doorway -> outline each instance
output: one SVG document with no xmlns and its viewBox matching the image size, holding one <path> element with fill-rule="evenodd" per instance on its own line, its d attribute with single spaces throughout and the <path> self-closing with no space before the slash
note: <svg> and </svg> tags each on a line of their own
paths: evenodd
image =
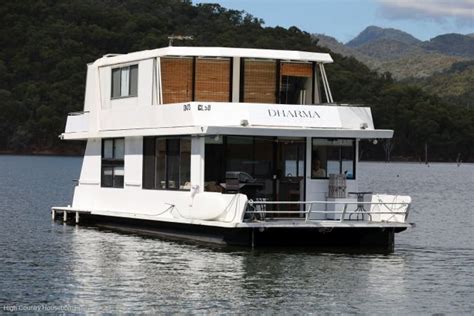
<svg viewBox="0 0 474 316">
<path fill-rule="evenodd" d="M 269 201 L 304 201 L 305 187 L 306 138 L 284 137 L 233 136 L 211 136 L 206 138 L 205 169 L 205 191 L 223 192 L 222 185 L 225 181 L 226 172 L 231 171 L 244 172 L 252 177 L 259 188 L 254 196 L 248 196 L 249 199 L 264 198 Z M 287 205 L 275 207 L 268 205 L 269 209 L 276 210 L 292 210 L 297 211 L 301 208 L 297 205 Z"/>
<path fill-rule="evenodd" d="M 277 176 L 275 180 L 275 200 L 280 201 L 300 201 L 304 200 L 305 165 L 306 140 L 303 138 L 279 138 L 276 147 L 276 174 Z M 281 210 L 295 211 L 299 211 L 300 207 L 296 204 L 292 205 L 279 206 Z"/>
</svg>

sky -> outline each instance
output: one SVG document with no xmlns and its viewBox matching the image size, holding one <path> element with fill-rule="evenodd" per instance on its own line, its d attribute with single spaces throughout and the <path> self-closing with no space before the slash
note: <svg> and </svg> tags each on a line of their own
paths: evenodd
<svg viewBox="0 0 474 316">
<path fill-rule="evenodd" d="M 214 0 L 210 1 L 200 0 L 193 0 L 193 3 L 217 3 L 226 8 L 246 11 L 250 14 L 265 21 L 265 26 L 279 26 L 286 27 L 295 26 L 304 31 L 311 33 L 320 33 L 331 36 L 344 43 L 355 37 L 368 26 L 374 25 L 386 28 L 395 28 L 409 33 L 421 40 L 427 40 L 441 34 L 452 33 L 459 33 L 463 34 L 474 33 L 474 0 L 292 0 Z"/>
</svg>

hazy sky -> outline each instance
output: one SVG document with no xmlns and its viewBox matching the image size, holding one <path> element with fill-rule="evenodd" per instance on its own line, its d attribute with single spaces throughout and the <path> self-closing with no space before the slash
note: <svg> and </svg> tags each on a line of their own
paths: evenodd
<svg viewBox="0 0 474 316">
<path fill-rule="evenodd" d="M 335 37 L 340 41 L 346 42 L 354 37 L 366 27 L 372 25 L 383 27 L 391 27 L 405 31 L 422 40 L 427 40 L 438 35 L 448 33 L 474 33 L 474 0 L 292 0 L 215 0 L 211 1 L 193 0 L 193 3 L 218 3 L 224 7 L 232 9 L 243 10 L 258 18 L 262 18 L 267 26 L 281 26 L 285 27 L 294 26 L 311 33 L 321 33 Z"/>
</svg>

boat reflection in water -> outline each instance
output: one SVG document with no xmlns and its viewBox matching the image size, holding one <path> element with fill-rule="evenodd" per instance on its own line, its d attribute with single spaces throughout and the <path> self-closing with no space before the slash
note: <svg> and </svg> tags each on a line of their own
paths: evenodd
<svg viewBox="0 0 474 316">
<path fill-rule="evenodd" d="M 70 289 L 71 301 L 87 310 L 99 312 L 116 312 L 128 310 L 141 311 L 188 310 L 217 311 L 227 307 L 242 311 L 260 310 L 277 311 L 280 303 L 290 310 L 308 311 L 310 306 L 318 307 L 320 311 L 347 311 L 346 303 L 357 305 L 362 311 L 365 303 L 373 306 L 390 300 L 406 300 L 405 275 L 405 255 L 361 254 L 317 252 L 313 249 L 295 248 L 276 248 L 250 251 L 244 248 L 211 247 L 164 241 L 160 239 L 129 235 L 91 228 L 80 227 L 71 240 L 72 260 L 71 282 L 78 285 Z M 114 305 L 110 307 L 110 299 L 114 300 Z M 351 297 L 351 302 L 347 302 L 347 297 Z"/>
</svg>

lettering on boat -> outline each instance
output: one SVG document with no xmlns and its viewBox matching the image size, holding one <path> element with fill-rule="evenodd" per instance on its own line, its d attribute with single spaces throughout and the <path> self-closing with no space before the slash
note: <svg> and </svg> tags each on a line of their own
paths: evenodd
<svg viewBox="0 0 474 316">
<path fill-rule="evenodd" d="M 268 109 L 268 116 L 271 117 L 275 117 L 296 118 L 320 118 L 320 116 L 318 112 L 314 110 L 295 110 L 275 109 Z"/>
</svg>

